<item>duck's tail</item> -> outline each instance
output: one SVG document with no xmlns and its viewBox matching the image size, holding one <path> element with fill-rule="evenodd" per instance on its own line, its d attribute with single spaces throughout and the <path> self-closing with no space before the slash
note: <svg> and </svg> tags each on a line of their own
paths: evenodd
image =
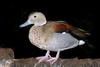
<svg viewBox="0 0 100 67">
<path fill-rule="evenodd" d="M 90 54 L 93 54 L 96 48 L 95 45 L 94 45 L 87 40 L 84 40 L 85 44 L 83 46 L 79 46 L 89 55 Z"/>
</svg>

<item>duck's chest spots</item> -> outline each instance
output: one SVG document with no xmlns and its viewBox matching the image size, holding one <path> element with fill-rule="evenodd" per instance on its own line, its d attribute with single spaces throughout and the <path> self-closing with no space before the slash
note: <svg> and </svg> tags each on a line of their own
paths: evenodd
<svg viewBox="0 0 100 67">
<path fill-rule="evenodd" d="M 33 44 L 39 47 L 41 47 L 39 46 L 46 43 L 46 38 L 45 38 L 43 33 L 41 29 L 39 28 L 34 29 L 36 28 L 34 28 L 30 30 L 29 33 L 29 39 L 31 42 Z"/>
</svg>

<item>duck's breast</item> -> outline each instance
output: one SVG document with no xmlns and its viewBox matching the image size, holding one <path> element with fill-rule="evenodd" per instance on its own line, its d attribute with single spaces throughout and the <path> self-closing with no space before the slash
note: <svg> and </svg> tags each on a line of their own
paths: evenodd
<svg viewBox="0 0 100 67">
<path fill-rule="evenodd" d="M 35 26 L 31 28 L 29 32 L 29 39 L 32 44 L 42 49 L 43 49 L 44 44 L 43 46 L 44 43 L 45 45 L 45 40 L 44 35 L 42 31 L 42 28 L 40 27 L 35 27 Z"/>
</svg>

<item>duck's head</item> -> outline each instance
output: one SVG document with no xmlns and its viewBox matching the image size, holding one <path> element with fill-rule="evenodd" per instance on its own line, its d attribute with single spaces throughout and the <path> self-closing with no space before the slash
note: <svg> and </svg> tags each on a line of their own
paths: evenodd
<svg viewBox="0 0 100 67">
<path fill-rule="evenodd" d="M 46 22 L 46 18 L 44 14 L 40 12 L 34 12 L 30 14 L 27 21 L 24 23 L 20 25 L 20 27 L 24 27 L 30 25 L 30 24 L 34 24 L 34 26 L 44 26 L 42 25 L 46 24 L 47 20 Z"/>
</svg>

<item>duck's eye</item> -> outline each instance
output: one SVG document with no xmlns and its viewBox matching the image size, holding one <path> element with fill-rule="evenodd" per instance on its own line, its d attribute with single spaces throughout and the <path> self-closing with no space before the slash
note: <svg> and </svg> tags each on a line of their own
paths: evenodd
<svg viewBox="0 0 100 67">
<path fill-rule="evenodd" d="M 36 15 L 33 17 L 36 18 Z"/>
</svg>

